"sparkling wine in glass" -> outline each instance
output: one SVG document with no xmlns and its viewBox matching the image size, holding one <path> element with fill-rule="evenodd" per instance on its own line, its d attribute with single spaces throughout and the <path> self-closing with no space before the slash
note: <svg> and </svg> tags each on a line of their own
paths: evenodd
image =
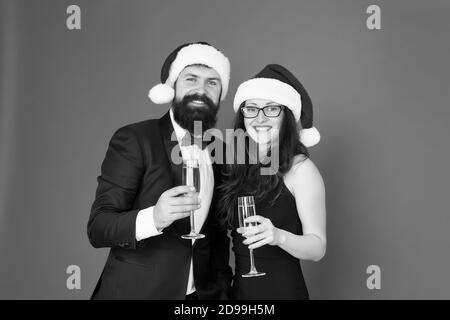
<svg viewBox="0 0 450 320">
<path fill-rule="evenodd" d="M 256 215 L 254 200 L 253 196 L 246 196 L 242 197 L 238 197 L 238 209 L 239 227 L 243 228 L 247 228 L 258 225 L 256 222 L 250 223 L 245 221 L 246 218 Z M 259 272 L 256 270 L 253 253 L 253 249 L 249 249 L 250 251 L 250 259 L 251 267 L 248 273 L 242 275 L 242 277 L 251 277 L 262 276 L 266 274 L 263 272 Z"/>
<path fill-rule="evenodd" d="M 182 184 L 184 185 L 191 186 L 195 187 L 196 192 L 199 192 L 200 188 L 200 174 L 198 161 L 195 159 L 189 159 L 183 160 L 182 177 Z M 200 239 L 205 237 L 205 235 L 197 233 L 195 230 L 194 215 L 194 209 L 190 213 L 190 225 L 191 229 L 189 234 L 184 235 L 180 236 L 184 239 Z"/>
</svg>

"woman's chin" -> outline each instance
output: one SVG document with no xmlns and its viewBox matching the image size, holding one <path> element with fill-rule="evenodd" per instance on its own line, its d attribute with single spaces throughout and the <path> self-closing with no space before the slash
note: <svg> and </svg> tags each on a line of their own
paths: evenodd
<svg viewBox="0 0 450 320">
<path fill-rule="evenodd" d="M 256 143 L 260 145 L 262 144 L 265 145 L 269 144 L 271 141 L 270 137 L 263 135 L 254 135 L 256 136 L 251 136 L 252 140 Z"/>
</svg>

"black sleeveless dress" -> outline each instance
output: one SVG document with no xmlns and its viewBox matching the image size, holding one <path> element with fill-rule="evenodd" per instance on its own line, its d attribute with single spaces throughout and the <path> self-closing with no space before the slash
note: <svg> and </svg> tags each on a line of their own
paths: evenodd
<svg viewBox="0 0 450 320">
<path fill-rule="evenodd" d="M 296 300 L 309 300 L 309 294 L 303 276 L 299 260 L 277 246 L 265 245 L 259 248 L 253 250 L 256 269 L 261 272 L 266 272 L 264 276 L 244 278 L 241 275 L 250 271 L 250 258 L 248 246 L 243 244 L 243 236 L 235 231 L 239 225 L 234 225 L 232 230 L 233 248 L 236 264 L 231 293 L 233 299 L 250 299 L 273 300 L 277 299 Z M 283 188 L 281 194 L 272 206 L 266 200 L 255 203 L 256 214 L 270 219 L 275 226 L 295 234 L 302 235 L 302 226 L 298 214 L 294 196 L 283 182 Z M 238 224 L 238 218 L 233 220 Z"/>
</svg>

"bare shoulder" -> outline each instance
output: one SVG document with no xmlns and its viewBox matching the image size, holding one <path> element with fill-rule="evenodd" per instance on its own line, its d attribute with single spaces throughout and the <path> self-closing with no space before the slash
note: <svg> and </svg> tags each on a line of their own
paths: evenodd
<svg viewBox="0 0 450 320">
<path fill-rule="evenodd" d="M 297 155 L 291 168 L 286 175 L 286 182 L 295 193 L 295 189 L 304 189 L 302 188 L 311 189 L 324 189 L 324 184 L 322 176 L 318 168 L 311 159 L 303 155 Z"/>
<path fill-rule="evenodd" d="M 302 163 L 303 161 L 308 159 L 308 157 L 303 154 L 297 154 L 299 155 L 295 155 L 293 161 L 293 166 L 291 167 L 295 167 L 298 164 Z"/>
<path fill-rule="evenodd" d="M 318 168 L 316 166 L 311 159 L 302 154 L 300 155 L 296 155 L 294 159 L 293 164 L 290 170 L 289 169 L 289 173 L 297 177 L 298 178 L 302 176 L 309 175 L 316 175 L 316 174 L 320 175 Z"/>
</svg>

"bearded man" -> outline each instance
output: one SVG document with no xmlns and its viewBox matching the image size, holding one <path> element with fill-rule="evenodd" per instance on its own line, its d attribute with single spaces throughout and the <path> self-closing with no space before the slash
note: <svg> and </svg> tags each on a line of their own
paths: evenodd
<svg viewBox="0 0 450 320">
<path fill-rule="evenodd" d="M 217 49 L 205 42 L 183 44 L 168 56 L 161 70 L 161 82 L 150 90 L 149 97 L 156 104 L 172 103 L 169 111 L 160 119 L 147 120 L 125 126 L 117 130 L 112 137 L 101 168 L 95 200 L 92 207 L 88 224 L 88 237 L 94 248 L 111 248 L 104 268 L 91 299 L 226 299 L 231 280 L 231 270 L 228 263 L 229 255 L 229 241 L 226 230 L 222 228 L 212 208 L 215 202 L 213 195 L 214 183 L 219 174 L 219 166 L 211 162 L 208 148 L 195 143 L 191 144 L 195 121 L 200 121 L 203 131 L 214 127 L 219 104 L 226 96 L 230 75 L 230 61 Z M 196 158 L 200 164 L 200 190 L 195 191 L 190 187 L 182 185 L 182 164 L 172 159 L 174 148 L 178 148 L 183 159 Z M 195 210 L 195 231 L 205 235 L 204 239 L 188 240 L 182 238 L 190 229 L 190 210 Z"/>
</svg>

